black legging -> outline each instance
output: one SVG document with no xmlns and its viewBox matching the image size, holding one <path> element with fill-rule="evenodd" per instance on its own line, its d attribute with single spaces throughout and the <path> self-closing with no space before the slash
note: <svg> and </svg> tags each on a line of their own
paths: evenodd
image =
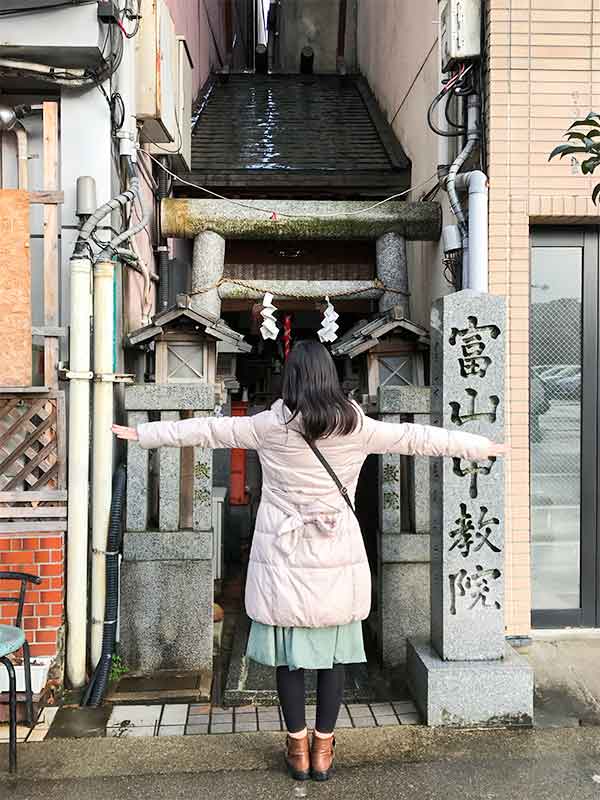
<svg viewBox="0 0 600 800">
<path fill-rule="evenodd" d="M 344 664 L 335 664 L 333 668 L 317 670 L 317 691 L 316 730 L 323 733 L 333 733 L 343 697 L 345 678 Z M 276 671 L 278 694 L 287 729 L 291 733 L 298 733 L 306 727 L 305 706 L 305 678 L 303 669 L 290 670 L 286 667 L 278 667 Z"/>
</svg>

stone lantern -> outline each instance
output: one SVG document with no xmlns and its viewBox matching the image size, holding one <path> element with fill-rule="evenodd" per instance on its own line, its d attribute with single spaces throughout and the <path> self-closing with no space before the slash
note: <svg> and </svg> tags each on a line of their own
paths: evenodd
<svg viewBox="0 0 600 800">
<path fill-rule="evenodd" d="M 165 448 L 150 453 L 134 442 L 129 442 L 127 456 L 127 506 L 123 548 L 121 606 L 121 649 L 125 662 L 132 673 L 154 673 L 173 670 L 191 672 L 201 677 L 193 682 L 190 698 L 206 697 L 210 689 L 213 645 L 213 580 L 214 576 L 213 485 L 212 450 L 203 447 Z M 218 343 L 222 341 L 237 352 L 248 352 L 252 347 L 222 320 L 207 313 L 194 311 L 185 295 L 178 296 L 176 305 L 156 315 L 150 324 L 127 336 L 128 347 L 154 351 L 155 381 L 126 386 L 124 402 L 129 426 L 155 419 L 171 421 L 214 414 L 216 404 L 215 389 Z"/>
</svg>

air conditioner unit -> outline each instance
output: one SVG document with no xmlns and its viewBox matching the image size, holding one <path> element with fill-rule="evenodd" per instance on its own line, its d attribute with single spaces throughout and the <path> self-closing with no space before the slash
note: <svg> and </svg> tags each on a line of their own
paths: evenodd
<svg viewBox="0 0 600 800">
<path fill-rule="evenodd" d="M 137 117 L 142 124 L 142 139 L 148 142 L 168 143 L 177 141 L 176 95 L 179 47 L 173 22 L 165 0 L 147 0 L 144 4 L 143 13 L 138 33 L 135 38 L 136 50 Z"/>
<path fill-rule="evenodd" d="M 178 55 L 177 66 L 177 81 L 173 89 L 176 94 L 175 112 L 176 116 L 176 130 L 173 142 L 157 146 L 151 143 L 145 148 L 152 154 L 158 155 L 172 154 L 179 157 L 181 163 L 176 165 L 177 169 L 188 171 L 191 165 L 191 129 L 193 78 L 192 73 L 193 65 L 186 41 L 184 36 L 177 36 Z M 142 134 L 145 139 L 145 125 Z"/>
<path fill-rule="evenodd" d="M 481 0 L 440 0 L 439 7 L 440 34 L 442 69 L 446 72 L 452 69 L 458 63 L 478 59 L 481 53 Z"/>
<path fill-rule="evenodd" d="M 35 4 L 28 4 L 20 0 L 0 0 L 0 10 L 14 12 L 0 18 L 0 58 L 18 61 L 25 61 L 65 68 L 98 68 L 103 62 L 102 51 L 106 44 L 106 26 L 98 21 L 96 3 L 71 3 L 59 6 L 35 0 Z M 30 11 L 34 8 L 36 13 L 18 13 Z"/>
</svg>

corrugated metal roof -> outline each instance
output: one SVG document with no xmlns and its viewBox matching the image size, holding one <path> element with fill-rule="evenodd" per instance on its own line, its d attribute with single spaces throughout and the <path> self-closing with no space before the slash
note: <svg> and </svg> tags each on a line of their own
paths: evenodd
<svg viewBox="0 0 600 800">
<path fill-rule="evenodd" d="M 200 113 L 192 134 L 192 172 L 219 173 L 270 171 L 349 173 L 355 171 L 394 172 L 407 170 L 409 163 L 380 111 L 364 80 L 352 77 L 322 76 L 237 74 L 230 76 L 227 82 L 215 82 Z"/>
</svg>

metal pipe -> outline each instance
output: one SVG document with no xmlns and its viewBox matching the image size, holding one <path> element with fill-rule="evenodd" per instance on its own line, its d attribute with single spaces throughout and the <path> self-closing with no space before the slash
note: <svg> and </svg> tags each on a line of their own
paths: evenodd
<svg viewBox="0 0 600 800">
<path fill-rule="evenodd" d="M 16 137 L 17 147 L 18 171 L 18 187 L 23 190 L 28 190 L 28 137 L 27 130 L 21 122 L 17 122 L 13 129 Z"/>
<path fill-rule="evenodd" d="M 67 675 L 70 683 L 75 688 L 84 686 L 86 675 L 87 614 L 89 451 L 90 397 L 90 328 L 91 306 L 91 262 L 89 258 L 73 257 L 70 261 L 70 318 L 69 357 L 70 385 L 69 389 L 68 486 L 69 495 L 67 532 L 67 583 L 66 602 L 67 624 L 66 662 Z"/>
<path fill-rule="evenodd" d="M 0 131 L 14 132 L 16 137 L 17 151 L 18 177 L 18 188 L 28 190 L 28 136 L 27 131 L 23 124 L 19 121 L 19 116 L 24 116 L 23 109 L 31 110 L 29 106 L 19 106 L 15 108 L 0 103 Z"/>
<path fill-rule="evenodd" d="M 455 184 L 457 175 L 480 141 L 479 121 L 480 101 L 478 94 L 468 95 L 467 106 L 467 140 L 464 147 L 451 165 L 446 183 L 446 189 L 452 210 L 455 215 L 463 237 L 468 234 L 468 228 L 465 216 L 457 194 Z"/>
<path fill-rule="evenodd" d="M 255 52 L 255 70 L 257 74 L 262 74 L 266 75 L 268 72 L 268 53 L 266 44 L 259 43 L 256 47 Z"/>
<path fill-rule="evenodd" d="M 113 280 L 114 264 L 110 261 L 102 261 L 94 265 L 94 336 L 93 447 L 92 482 L 92 593 L 91 612 L 92 618 L 91 641 L 91 667 L 95 668 L 101 656 L 105 601 L 105 557 L 110 513 L 113 442 L 111 427 L 113 420 L 113 346 L 114 325 L 113 310 Z"/>
<path fill-rule="evenodd" d="M 338 27 L 337 50 L 336 57 L 338 67 L 344 62 L 345 54 L 346 19 L 347 15 L 347 0 L 340 0 L 339 6 Z"/>
<path fill-rule="evenodd" d="M 160 311 L 167 309 L 169 304 L 169 283 L 168 242 L 161 229 L 158 247 L 159 294 L 159 307 Z M 158 179 L 158 189 L 159 203 L 168 196 L 169 188 L 169 183 L 168 176 L 164 169 L 160 169 Z M 161 160 L 166 164 L 167 158 L 165 157 Z"/>
<path fill-rule="evenodd" d="M 307 45 L 301 49 L 300 64 L 300 73 L 302 74 L 309 75 L 313 73 L 314 61 L 314 53 L 313 48 Z"/>
<path fill-rule="evenodd" d="M 488 292 L 488 178 L 482 171 L 471 171 L 457 176 L 455 188 L 468 190 L 468 233 L 463 238 L 463 287 L 481 292 Z"/>
</svg>

